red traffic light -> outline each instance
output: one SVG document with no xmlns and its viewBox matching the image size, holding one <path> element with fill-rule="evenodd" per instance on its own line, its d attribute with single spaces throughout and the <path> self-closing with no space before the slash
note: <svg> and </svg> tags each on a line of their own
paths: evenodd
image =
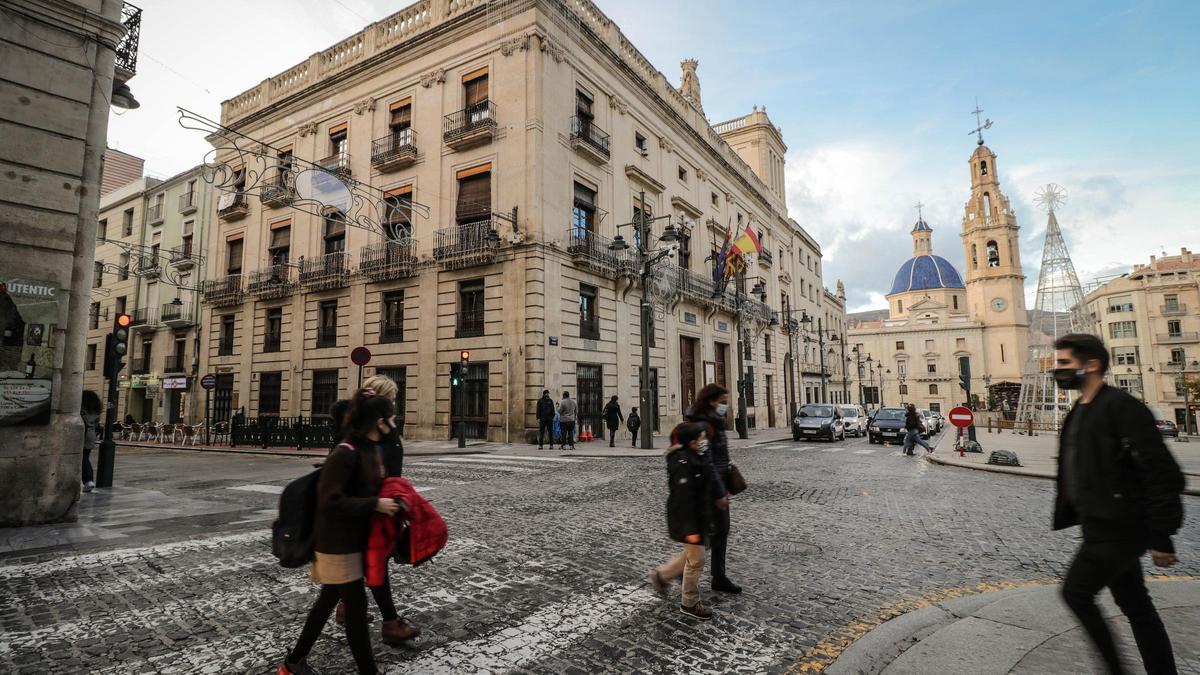
<svg viewBox="0 0 1200 675">
<path fill-rule="evenodd" d="M 464 361 L 469 361 L 470 357 L 470 353 L 467 349 L 460 352 L 460 360 L 466 362 Z"/>
<path fill-rule="evenodd" d="M 115 324 L 120 327 L 129 327 L 132 322 L 132 315 L 125 313 L 118 313 L 115 318 Z"/>
</svg>

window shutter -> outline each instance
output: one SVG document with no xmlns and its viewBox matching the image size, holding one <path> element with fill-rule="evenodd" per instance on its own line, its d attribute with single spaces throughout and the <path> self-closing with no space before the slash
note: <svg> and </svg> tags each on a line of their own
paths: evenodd
<svg viewBox="0 0 1200 675">
<path fill-rule="evenodd" d="M 467 219 L 481 219 L 489 215 L 491 211 L 491 189 L 490 172 L 485 172 L 459 179 L 459 192 L 456 211 L 459 222 Z"/>
<path fill-rule="evenodd" d="M 594 207 L 596 192 L 585 185 L 575 181 L 574 186 L 574 198 L 576 203 Z"/>
<path fill-rule="evenodd" d="M 483 75 L 469 80 L 464 83 L 465 89 L 465 104 L 468 108 L 488 100 L 488 77 L 485 71 Z"/>
<path fill-rule="evenodd" d="M 290 243 L 290 225 L 272 230 L 271 237 L 271 243 L 270 248 L 274 249 L 275 248 L 287 247 Z"/>
<path fill-rule="evenodd" d="M 327 214 L 325 218 L 325 237 L 330 238 L 344 235 L 346 228 L 345 218 L 340 211 L 334 211 Z"/>
<path fill-rule="evenodd" d="M 411 98 L 404 101 L 391 107 L 390 112 L 391 118 L 390 125 L 394 127 L 406 127 L 411 126 L 412 109 L 411 106 Z"/>
</svg>

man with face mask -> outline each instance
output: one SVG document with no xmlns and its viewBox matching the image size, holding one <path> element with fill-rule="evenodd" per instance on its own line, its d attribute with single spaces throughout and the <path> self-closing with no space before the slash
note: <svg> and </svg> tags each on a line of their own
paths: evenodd
<svg viewBox="0 0 1200 675">
<path fill-rule="evenodd" d="M 1084 540 L 1063 581 L 1062 596 L 1087 632 L 1111 673 L 1123 672 L 1111 634 L 1094 600 L 1098 592 L 1106 586 L 1128 619 L 1147 673 L 1176 673 L 1170 640 L 1145 587 L 1140 558 L 1148 549 L 1154 564 L 1165 568 L 1178 562 L 1171 539 L 1183 522 L 1181 494 L 1185 484 L 1181 469 L 1164 444 L 1147 407 L 1125 391 L 1105 385 L 1103 377 L 1109 366 L 1109 352 L 1097 336 L 1072 333 L 1057 340 L 1055 379 L 1060 388 L 1079 391 L 1078 399 L 1064 421 L 1059 440 L 1059 466 L 1053 527 L 1057 530 L 1080 524 Z"/>
</svg>

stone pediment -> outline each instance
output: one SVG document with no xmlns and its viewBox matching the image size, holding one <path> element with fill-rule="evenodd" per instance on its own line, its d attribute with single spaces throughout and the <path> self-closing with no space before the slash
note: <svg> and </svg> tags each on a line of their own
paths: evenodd
<svg viewBox="0 0 1200 675">
<path fill-rule="evenodd" d="M 682 197 L 677 195 L 671 197 L 671 204 L 684 213 L 694 218 L 698 218 L 703 215 L 703 211 Z"/>
<path fill-rule="evenodd" d="M 625 172 L 627 177 L 641 184 L 651 191 L 657 193 L 662 193 L 665 189 L 665 185 L 635 165 L 629 164 L 625 166 Z"/>
<path fill-rule="evenodd" d="M 947 305 L 943 303 L 938 302 L 927 296 L 910 306 L 909 311 L 910 314 L 917 311 L 930 311 L 947 309 Z"/>
</svg>

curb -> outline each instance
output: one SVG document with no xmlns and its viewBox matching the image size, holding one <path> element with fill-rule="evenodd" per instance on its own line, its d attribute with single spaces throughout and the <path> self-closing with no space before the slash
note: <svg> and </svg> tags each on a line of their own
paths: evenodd
<svg viewBox="0 0 1200 675">
<path fill-rule="evenodd" d="M 1043 471 L 1038 471 L 1020 467 L 959 462 L 939 457 L 934 453 L 925 455 L 925 459 L 936 464 L 974 470 L 991 472 L 1053 480 L 1057 478 L 1056 474 Z M 1200 487 L 1193 487 L 1189 486 L 1184 488 L 1183 493 L 1192 496 L 1200 496 Z"/>
</svg>

